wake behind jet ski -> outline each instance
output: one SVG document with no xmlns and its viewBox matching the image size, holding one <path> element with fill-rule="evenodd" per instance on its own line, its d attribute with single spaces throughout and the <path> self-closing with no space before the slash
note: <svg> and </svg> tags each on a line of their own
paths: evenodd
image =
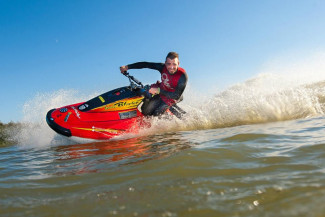
<svg viewBox="0 0 325 217">
<path fill-rule="evenodd" d="M 140 128 L 145 126 L 144 116 L 139 109 L 141 103 L 153 96 L 148 92 L 149 86 L 143 86 L 143 84 L 127 72 L 122 73 L 129 79 L 130 85 L 112 90 L 107 92 L 87 101 L 65 106 L 48 111 L 46 118 L 47 123 L 53 130 L 62 135 L 70 137 L 71 136 L 94 139 L 110 139 L 116 136 L 128 133 L 136 133 Z M 168 112 L 179 117 L 185 112 L 176 105 L 169 108 Z"/>
</svg>

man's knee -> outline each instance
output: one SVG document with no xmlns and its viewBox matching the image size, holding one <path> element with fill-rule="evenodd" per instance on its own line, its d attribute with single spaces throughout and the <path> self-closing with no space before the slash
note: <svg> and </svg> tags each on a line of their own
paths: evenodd
<svg viewBox="0 0 325 217">
<path fill-rule="evenodd" d="M 155 104 L 153 100 L 146 100 L 141 107 L 141 111 L 143 115 L 147 116 L 152 115 L 153 112 L 155 108 Z"/>
<path fill-rule="evenodd" d="M 159 116 L 165 113 L 169 106 L 166 104 L 164 103 L 162 104 L 153 111 L 152 115 L 155 116 Z"/>
<path fill-rule="evenodd" d="M 152 111 L 146 107 L 141 107 L 141 111 L 143 115 L 147 116 L 151 115 Z"/>
</svg>

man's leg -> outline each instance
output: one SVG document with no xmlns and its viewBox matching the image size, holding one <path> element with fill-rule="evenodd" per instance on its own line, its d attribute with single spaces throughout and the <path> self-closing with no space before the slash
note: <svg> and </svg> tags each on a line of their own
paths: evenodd
<svg viewBox="0 0 325 217">
<path fill-rule="evenodd" d="M 145 99 L 142 106 L 141 105 L 141 110 L 143 114 L 143 115 L 148 116 L 153 115 L 154 110 L 159 106 L 161 98 L 157 95 L 155 96 L 150 99 Z"/>
<path fill-rule="evenodd" d="M 141 108 L 142 112 L 145 116 L 158 116 L 164 113 L 169 107 L 160 97 L 161 96 L 157 95 L 155 96 L 149 100 L 145 100 Z"/>
<path fill-rule="evenodd" d="M 152 115 L 154 116 L 158 116 L 164 114 L 169 107 L 166 103 L 161 100 L 161 102 L 156 108 L 153 112 Z"/>
</svg>

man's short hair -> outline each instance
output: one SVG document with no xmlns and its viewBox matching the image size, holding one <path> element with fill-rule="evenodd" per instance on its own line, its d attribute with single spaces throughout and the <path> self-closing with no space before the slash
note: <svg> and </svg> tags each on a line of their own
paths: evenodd
<svg viewBox="0 0 325 217">
<path fill-rule="evenodd" d="M 166 57 L 166 59 L 167 61 L 167 58 L 172 59 L 178 58 L 179 60 L 179 56 L 178 53 L 174 52 L 169 52 Z"/>
</svg>

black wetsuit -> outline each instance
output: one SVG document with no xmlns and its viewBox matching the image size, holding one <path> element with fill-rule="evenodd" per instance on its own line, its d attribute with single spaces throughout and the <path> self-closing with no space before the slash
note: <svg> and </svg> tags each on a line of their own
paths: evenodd
<svg viewBox="0 0 325 217">
<path fill-rule="evenodd" d="M 130 64 L 128 65 L 128 69 L 137 69 L 148 68 L 152 69 L 157 70 L 161 73 L 161 80 L 163 81 L 156 84 L 151 85 L 151 87 L 160 87 L 160 93 L 154 96 L 149 100 L 145 100 L 143 105 L 141 108 L 144 115 L 149 115 L 157 116 L 162 114 L 171 106 L 175 104 L 179 101 L 182 96 L 183 91 L 184 91 L 188 80 L 187 75 L 184 69 L 178 67 L 177 71 L 173 74 L 169 73 L 164 63 L 139 62 L 138 63 Z"/>
</svg>

